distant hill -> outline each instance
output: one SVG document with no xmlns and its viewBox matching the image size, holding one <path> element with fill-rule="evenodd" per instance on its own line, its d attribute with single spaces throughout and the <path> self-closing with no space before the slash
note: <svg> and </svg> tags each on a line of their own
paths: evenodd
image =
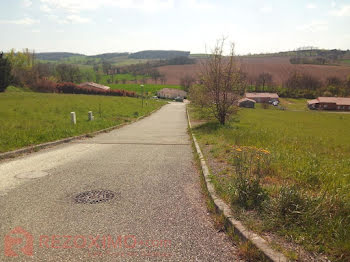
<svg viewBox="0 0 350 262">
<path fill-rule="evenodd" d="M 252 54 L 242 56 L 244 57 L 279 57 L 283 56 L 294 57 L 321 57 L 335 60 L 336 59 L 341 59 L 344 57 L 349 57 L 350 55 L 350 50 L 343 50 L 333 49 L 329 50 L 325 49 L 316 49 L 318 48 L 313 49 L 309 48 L 311 49 L 301 49 L 290 51 L 285 51 L 274 53 L 270 53 Z"/>
<path fill-rule="evenodd" d="M 130 54 L 126 52 L 123 53 L 107 53 L 101 54 L 90 56 L 88 57 L 95 58 L 108 59 L 112 59 L 116 57 L 127 56 Z"/>
<path fill-rule="evenodd" d="M 177 57 L 188 57 L 190 54 L 191 53 L 187 51 L 161 50 L 145 50 L 147 51 L 142 51 L 134 53 L 129 55 L 129 58 L 138 59 L 171 59 Z"/>
<path fill-rule="evenodd" d="M 38 59 L 43 60 L 56 61 L 69 58 L 73 56 L 86 56 L 84 55 L 75 53 L 63 52 L 46 52 L 42 53 L 36 53 L 35 56 Z"/>
<path fill-rule="evenodd" d="M 73 53 L 65 52 L 54 52 L 36 53 L 36 58 L 42 60 L 53 61 L 57 61 L 66 60 L 71 58 L 73 59 L 80 58 L 109 60 L 112 62 L 114 58 L 118 58 L 123 57 L 131 59 L 146 59 L 150 60 L 155 59 L 173 59 L 181 57 L 184 58 L 188 58 L 191 52 L 185 51 L 163 50 L 145 50 L 147 51 L 142 51 L 134 53 L 122 52 L 124 53 L 106 53 L 89 56 L 82 54 Z"/>
</svg>

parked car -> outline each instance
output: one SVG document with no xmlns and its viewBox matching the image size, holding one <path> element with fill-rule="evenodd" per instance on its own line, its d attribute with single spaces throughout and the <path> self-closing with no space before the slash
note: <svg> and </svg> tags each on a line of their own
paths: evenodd
<svg viewBox="0 0 350 262">
<path fill-rule="evenodd" d="M 176 102 L 183 102 L 183 98 L 179 96 L 174 99 Z"/>
</svg>

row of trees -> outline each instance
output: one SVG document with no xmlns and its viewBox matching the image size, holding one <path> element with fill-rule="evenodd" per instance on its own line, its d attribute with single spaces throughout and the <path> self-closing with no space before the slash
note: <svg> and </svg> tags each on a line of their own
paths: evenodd
<svg viewBox="0 0 350 262">
<path fill-rule="evenodd" d="M 336 96 L 345 97 L 350 95 L 350 76 L 346 79 L 342 79 L 336 76 L 332 76 L 328 77 L 323 81 L 316 77 L 307 73 L 295 71 L 290 73 L 286 81 L 281 85 L 276 85 L 273 80 L 273 76 L 269 73 L 262 73 L 255 77 L 247 77 L 247 91 L 254 92 L 277 92 L 281 97 L 300 98 L 314 98 L 320 96 Z"/>
</svg>

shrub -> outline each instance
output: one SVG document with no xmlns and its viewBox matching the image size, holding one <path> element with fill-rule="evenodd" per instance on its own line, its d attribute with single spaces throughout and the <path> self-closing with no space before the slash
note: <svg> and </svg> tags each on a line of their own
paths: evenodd
<svg viewBox="0 0 350 262">
<path fill-rule="evenodd" d="M 31 89 L 34 91 L 39 92 L 50 93 L 54 93 L 58 92 L 57 85 L 58 84 L 50 80 L 43 78 L 42 79 L 38 79 L 31 85 Z"/>
<path fill-rule="evenodd" d="M 71 82 L 62 82 L 64 83 L 60 83 L 57 85 L 57 89 L 60 93 L 79 94 L 88 94 L 97 95 L 118 96 L 122 96 L 135 97 L 137 93 L 133 92 L 124 90 L 104 90 L 97 88 L 89 88 L 81 87 Z"/>
<path fill-rule="evenodd" d="M 253 147 L 234 147 L 233 157 L 232 160 L 236 170 L 236 175 L 233 180 L 233 184 L 231 200 L 232 204 L 237 204 L 246 209 L 260 209 L 264 201 L 268 199 L 268 194 L 261 184 L 261 179 L 270 169 L 269 151 Z"/>
</svg>

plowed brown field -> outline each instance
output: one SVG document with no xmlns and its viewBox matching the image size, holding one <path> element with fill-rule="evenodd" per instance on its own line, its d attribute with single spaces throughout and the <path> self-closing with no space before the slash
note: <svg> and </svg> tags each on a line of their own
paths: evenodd
<svg viewBox="0 0 350 262">
<path fill-rule="evenodd" d="M 330 76 L 336 76 L 344 79 L 350 75 L 350 66 L 339 66 L 317 65 L 296 65 L 290 64 L 288 57 L 253 57 L 249 58 L 240 58 L 241 67 L 247 73 L 250 78 L 258 76 L 260 73 L 264 72 L 272 74 L 273 80 L 276 84 L 282 84 L 288 77 L 291 72 L 295 71 L 308 73 L 318 78 L 323 81 Z M 167 84 L 179 84 L 179 79 L 183 76 L 187 74 L 196 76 L 200 71 L 200 64 L 195 64 L 193 65 L 179 65 L 158 67 L 158 70 L 166 75 L 167 80 Z"/>
</svg>

